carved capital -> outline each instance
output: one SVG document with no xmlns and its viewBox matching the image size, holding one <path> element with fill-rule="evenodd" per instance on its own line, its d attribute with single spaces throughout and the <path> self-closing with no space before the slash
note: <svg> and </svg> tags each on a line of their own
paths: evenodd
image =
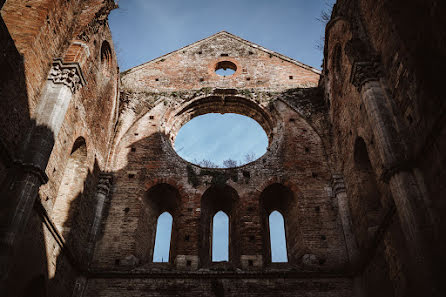
<svg viewBox="0 0 446 297">
<path fill-rule="evenodd" d="M 100 175 L 98 184 L 97 185 L 97 193 L 100 193 L 104 195 L 108 195 L 112 181 L 112 175 L 110 174 L 105 174 L 105 173 Z"/>
<path fill-rule="evenodd" d="M 379 64 L 375 61 L 357 61 L 353 63 L 350 80 L 353 85 L 360 91 L 365 83 L 372 81 L 378 81 L 380 76 Z"/>
<path fill-rule="evenodd" d="M 73 94 L 86 84 L 80 67 L 78 63 L 65 63 L 60 59 L 55 59 L 49 74 L 48 79 L 52 81 L 56 84 L 63 84 L 70 88 Z"/>
<path fill-rule="evenodd" d="M 343 175 L 339 174 L 333 174 L 332 179 L 332 192 L 334 196 L 338 195 L 340 193 L 346 192 L 345 184 L 344 182 Z"/>
</svg>

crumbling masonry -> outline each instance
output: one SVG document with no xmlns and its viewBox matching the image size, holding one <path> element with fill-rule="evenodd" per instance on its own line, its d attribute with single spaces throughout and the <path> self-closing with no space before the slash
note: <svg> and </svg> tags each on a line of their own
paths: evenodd
<svg viewBox="0 0 446 297">
<path fill-rule="evenodd" d="M 440 70 L 446 68 L 446 4 L 437 0 L 339 0 L 326 27 L 323 70 L 318 70 L 224 31 L 119 74 L 107 18 L 115 3 L 111 0 L 2 0 L 1 6 L 0 77 L 0 296 L 72 296 L 76 297 L 143 296 L 246 296 L 371 297 L 445 296 L 444 268 L 446 264 L 446 198 L 446 110 Z M 270 141 L 266 155 L 241 167 L 222 169 L 202 168 L 181 159 L 171 146 L 180 128 L 193 117 L 212 112 L 241 114 L 251 117 L 263 127 Z M 230 234 L 228 262 L 211 261 L 212 216 L 222 209 L 229 216 Z M 276 209 L 284 216 L 288 258 L 288 263 L 272 263 L 267 216 Z M 168 263 L 152 262 L 157 218 L 166 210 L 174 218 Z M 236 71 L 232 76 L 222 77 L 214 72 L 223 67 Z"/>
</svg>

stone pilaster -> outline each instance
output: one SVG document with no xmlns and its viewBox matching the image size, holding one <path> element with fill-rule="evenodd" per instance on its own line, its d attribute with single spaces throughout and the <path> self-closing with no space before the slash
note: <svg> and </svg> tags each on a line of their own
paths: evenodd
<svg viewBox="0 0 446 297">
<path fill-rule="evenodd" d="M 110 188 L 112 183 L 112 174 L 101 174 L 97 187 L 96 196 L 95 194 L 96 208 L 88 239 L 86 253 L 88 262 L 90 265 L 94 255 L 94 250 L 97 238 L 98 233 L 99 233 L 104 211 L 109 195 Z"/>
<path fill-rule="evenodd" d="M 74 93 L 85 84 L 80 67 L 77 63 L 64 64 L 60 59 L 55 59 L 49 74 L 48 79 L 43 88 L 40 99 L 33 115 L 33 124 L 22 143 L 13 167 L 9 171 L 4 186 L 0 191 L 0 201 L 2 205 L 0 212 L 0 272 L 1 278 L 0 291 L 7 280 L 10 267 L 14 258 L 14 251 L 23 234 L 32 210 L 40 186 L 48 181 L 45 170 L 57 136 L 62 125 L 69 104 Z"/>
<path fill-rule="evenodd" d="M 432 296 L 437 296 L 436 287 L 433 283 L 432 270 L 433 263 L 423 233 L 424 216 L 427 212 L 423 196 L 419 188 L 411 167 L 400 165 L 407 164 L 407 155 L 403 141 L 398 131 L 389 101 L 386 93 L 380 82 L 380 71 L 377 63 L 372 61 L 353 62 L 351 81 L 358 91 L 368 116 L 369 123 L 373 129 L 375 144 L 380 156 L 382 164 L 385 168 L 383 178 L 389 184 L 407 244 L 409 250 L 416 269 L 422 277 L 414 277 L 416 288 L 427 295 Z"/>
<path fill-rule="evenodd" d="M 338 207 L 338 214 L 340 218 L 343 230 L 344 237 L 349 261 L 351 266 L 355 266 L 359 258 L 358 246 L 353 233 L 352 228 L 350 208 L 349 209 L 348 199 L 344 182 L 342 174 L 334 174 L 332 177 L 332 192 L 333 196 L 336 200 Z"/>
</svg>

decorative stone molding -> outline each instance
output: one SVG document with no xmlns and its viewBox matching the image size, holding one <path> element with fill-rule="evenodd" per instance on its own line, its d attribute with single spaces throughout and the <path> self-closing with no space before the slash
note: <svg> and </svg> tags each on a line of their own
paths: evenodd
<svg viewBox="0 0 446 297">
<path fill-rule="evenodd" d="M 97 185 L 97 193 L 100 193 L 106 196 L 108 195 L 110 187 L 112 183 L 112 176 L 113 175 L 104 173 L 100 175 L 98 184 Z"/>
<path fill-rule="evenodd" d="M 353 63 L 350 80 L 353 85 L 360 91 L 361 91 L 363 85 L 368 82 L 373 81 L 378 81 L 380 76 L 379 64 L 375 61 L 357 61 Z"/>
<path fill-rule="evenodd" d="M 80 67 L 78 63 L 65 63 L 60 59 L 55 59 L 52 67 L 49 74 L 48 79 L 52 81 L 56 84 L 63 84 L 70 88 L 73 94 L 86 84 Z"/>
<path fill-rule="evenodd" d="M 338 194 L 342 192 L 346 192 L 345 184 L 344 182 L 343 175 L 339 174 L 333 174 L 332 179 L 332 193 L 334 197 Z"/>
</svg>

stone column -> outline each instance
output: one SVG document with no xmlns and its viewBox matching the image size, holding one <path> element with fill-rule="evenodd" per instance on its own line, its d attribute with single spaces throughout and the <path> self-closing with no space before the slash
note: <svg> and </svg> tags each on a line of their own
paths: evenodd
<svg viewBox="0 0 446 297">
<path fill-rule="evenodd" d="M 376 147 L 385 170 L 382 178 L 389 184 L 407 244 L 417 275 L 414 280 L 419 283 L 414 286 L 423 291 L 425 296 L 438 296 L 437 291 L 433 283 L 433 269 L 427 242 L 423 235 L 423 228 L 430 223 L 425 220 L 428 213 L 423 196 L 418 186 L 412 169 L 407 161 L 407 155 L 406 148 L 398 132 L 394 116 L 386 93 L 379 80 L 380 74 L 378 64 L 372 61 L 354 62 L 351 77 L 351 83 L 360 91 L 361 100 L 367 113 L 369 122 L 373 130 Z"/>
<path fill-rule="evenodd" d="M 109 195 L 110 188 L 112 181 L 112 174 L 101 174 L 97 187 L 96 196 L 95 194 L 96 206 L 95 215 L 91 227 L 87 243 L 87 248 L 86 252 L 88 265 L 90 265 L 93 259 L 95 246 L 101 223 L 103 216 L 105 205 L 108 199 Z"/>
<path fill-rule="evenodd" d="M 23 142 L 13 166 L 9 172 L 7 179 L 0 190 L 0 201 L 2 206 L 0 210 L 0 267 L 1 283 L 0 290 L 8 276 L 9 269 L 14 255 L 15 248 L 20 240 L 25 229 L 38 193 L 39 187 L 47 182 L 45 170 L 57 136 L 62 125 L 69 104 L 74 93 L 85 84 L 80 67 L 77 63 L 65 63 L 59 59 L 55 59 L 44 87 L 33 117 L 34 121 Z"/>
<path fill-rule="evenodd" d="M 349 261 L 351 266 L 354 267 L 358 264 L 359 254 L 357 243 L 354 235 L 352 229 L 351 217 L 346 190 L 342 174 L 333 174 L 332 181 L 332 185 L 333 197 L 337 200 L 338 208 L 338 214 L 340 218 L 343 230 L 344 237 Z"/>
</svg>

